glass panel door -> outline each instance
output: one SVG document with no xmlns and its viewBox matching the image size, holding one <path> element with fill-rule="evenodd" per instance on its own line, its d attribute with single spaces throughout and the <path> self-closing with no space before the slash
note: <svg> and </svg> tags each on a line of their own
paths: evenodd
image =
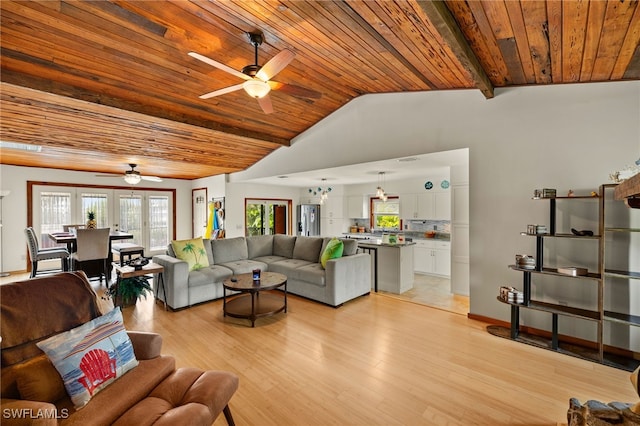
<svg viewBox="0 0 640 426">
<path fill-rule="evenodd" d="M 148 251 L 152 253 L 160 253 L 165 251 L 171 239 L 171 217 L 172 219 L 170 197 L 165 195 L 150 195 L 148 204 L 149 210 L 148 219 L 149 217 L 149 238 Z"/>
<path fill-rule="evenodd" d="M 132 193 L 129 195 L 119 195 L 119 217 L 117 226 L 119 226 L 119 230 L 133 234 L 134 238 L 126 241 L 129 242 L 140 245 L 144 245 L 143 236 L 143 220 L 142 195 Z"/>
<path fill-rule="evenodd" d="M 289 213 L 291 200 L 270 200 L 248 199 L 245 202 L 246 236 L 261 235 L 287 234 L 290 222 L 290 215 Z"/>
<path fill-rule="evenodd" d="M 114 224 L 115 229 L 133 234 L 134 238 L 125 241 L 145 247 L 144 255 L 148 257 L 165 252 L 172 237 L 173 222 L 172 197 L 165 192 L 145 191 L 122 191 L 115 191 L 118 202 Z"/>
</svg>

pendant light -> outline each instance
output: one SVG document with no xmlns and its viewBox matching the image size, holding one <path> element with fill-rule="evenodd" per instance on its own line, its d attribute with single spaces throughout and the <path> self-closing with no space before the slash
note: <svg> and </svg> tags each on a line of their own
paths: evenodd
<svg viewBox="0 0 640 426">
<path fill-rule="evenodd" d="M 320 204 L 324 204 L 324 203 L 328 198 L 329 191 L 330 193 L 332 189 L 331 187 L 322 188 L 324 187 L 318 187 L 317 189 L 309 188 L 309 193 L 311 193 L 315 196 L 319 194 L 320 196 Z M 322 178 L 321 181 L 324 182 L 326 181 L 326 178 Z"/>
<path fill-rule="evenodd" d="M 382 186 L 383 185 L 385 184 L 385 172 L 379 172 L 378 175 L 378 185 L 376 189 L 376 197 L 377 197 L 384 202 L 388 201 L 387 200 L 387 195 L 384 190 Z"/>
</svg>

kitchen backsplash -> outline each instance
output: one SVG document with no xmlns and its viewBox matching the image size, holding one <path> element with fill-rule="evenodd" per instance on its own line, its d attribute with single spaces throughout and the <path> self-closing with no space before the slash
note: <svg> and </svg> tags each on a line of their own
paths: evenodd
<svg viewBox="0 0 640 426">
<path fill-rule="evenodd" d="M 424 232 L 432 230 L 435 230 L 440 233 L 450 233 L 451 222 L 447 220 L 410 220 L 403 223 L 404 231 L 420 232 Z"/>
</svg>

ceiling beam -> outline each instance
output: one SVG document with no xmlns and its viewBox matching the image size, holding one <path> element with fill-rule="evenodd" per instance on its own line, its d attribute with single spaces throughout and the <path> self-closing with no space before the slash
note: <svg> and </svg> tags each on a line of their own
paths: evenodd
<svg viewBox="0 0 640 426">
<path fill-rule="evenodd" d="M 494 88 L 489 78 L 464 36 L 453 16 L 443 0 L 417 0 L 418 4 L 438 31 L 443 39 L 463 66 L 471 75 L 477 88 L 489 99 L 494 97 Z"/>
</svg>

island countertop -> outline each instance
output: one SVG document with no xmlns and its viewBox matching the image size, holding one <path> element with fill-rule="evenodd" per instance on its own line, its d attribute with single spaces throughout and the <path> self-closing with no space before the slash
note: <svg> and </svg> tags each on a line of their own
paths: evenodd
<svg viewBox="0 0 640 426">
<path fill-rule="evenodd" d="M 365 247 L 373 247 L 371 248 L 380 247 L 387 247 L 400 248 L 417 244 L 414 242 L 407 242 L 399 244 L 399 243 L 394 244 L 378 242 L 375 240 L 363 240 L 358 242 L 358 246 Z"/>
</svg>

